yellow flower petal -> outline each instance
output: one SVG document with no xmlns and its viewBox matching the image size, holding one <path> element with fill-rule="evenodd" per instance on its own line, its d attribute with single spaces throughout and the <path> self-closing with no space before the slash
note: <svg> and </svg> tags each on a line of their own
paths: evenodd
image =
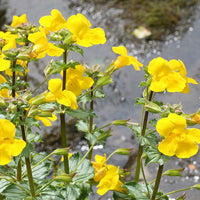
<svg viewBox="0 0 200 200">
<path fill-rule="evenodd" d="M 26 142 L 24 140 L 18 139 L 14 139 L 11 143 L 9 148 L 11 149 L 11 155 L 14 156 L 18 156 L 22 151 L 25 147 L 26 146 Z"/>
<path fill-rule="evenodd" d="M 58 47 L 57 47 L 51 43 L 48 43 L 47 55 L 48 54 L 50 56 L 55 56 L 59 57 L 63 54 L 64 50 L 65 49 L 62 49 Z"/>
<path fill-rule="evenodd" d="M 13 20 L 11 24 L 12 27 L 16 27 L 23 23 L 26 23 L 27 21 L 27 19 L 26 14 L 21 15 L 20 17 L 16 16 L 13 16 Z"/>
<path fill-rule="evenodd" d="M 0 138 L 2 137 L 4 138 L 13 139 L 15 135 L 15 125 L 13 123 L 6 119 L 0 119 Z"/>
<path fill-rule="evenodd" d="M 62 89 L 62 80 L 57 78 L 55 79 L 53 79 L 49 80 L 48 84 L 48 88 L 51 92 L 53 94 L 56 96 L 57 96 L 61 95 Z"/>
<path fill-rule="evenodd" d="M 177 148 L 177 145 L 176 140 L 172 137 L 168 137 L 166 138 L 159 143 L 158 150 L 165 155 L 170 156 L 176 155 L 175 154 Z"/>
<path fill-rule="evenodd" d="M 127 49 L 123 46 L 115 46 L 117 47 L 112 47 L 113 52 L 120 55 L 125 56 L 127 56 Z"/>
<path fill-rule="evenodd" d="M 0 58 L 0 71 L 4 71 L 10 67 L 11 63 L 11 61 L 9 60 L 5 60 L 1 55 Z"/>
<path fill-rule="evenodd" d="M 161 119 L 157 122 L 156 129 L 159 134 L 165 137 L 167 137 L 171 132 L 174 128 L 174 124 L 167 118 L 163 118 Z"/>
<path fill-rule="evenodd" d="M 177 148 L 176 151 L 176 156 L 179 158 L 188 158 L 194 156 L 196 154 L 197 154 L 199 148 L 198 144 L 197 144 L 188 136 L 189 137 L 185 138 L 185 140 L 178 142 Z"/>
</svg>

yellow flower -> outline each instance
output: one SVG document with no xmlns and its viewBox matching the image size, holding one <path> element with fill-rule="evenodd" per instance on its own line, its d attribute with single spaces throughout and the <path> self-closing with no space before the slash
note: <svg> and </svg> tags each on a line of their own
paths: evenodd
<svg viewBox="0 0 200 200">
<path fill-rule="evenodd" d="M 36 121 L 37 120 L 41 120 L 43 124 L 47 127 L 52 126 L 51 121 L 53 122 L 53 121 L 57 120 L 57 119 L 56 115 L 52 114 L 52 117 L 45 117 L 35 116 Z"/>
<path fill-rule="evenodd" d="M 63 105 L 68 106 L 72 109 L 77 109 L 78 107 L 77 101 L 76 100 L 76 96 L 73 92 L 65 90 L 62 90 L 62 80 L 60 79 L 51 79 L 48 83 L 48 89 L 51 91 L 46 94 L 45 98 L 47 102 L 57 101 L 58 103 Z"/>
<path fill-rule="evenodd" d="M 8 89 L 3 89 L 1 90 L 0 91 L 0 97 L 8 98 L 9 97 L 8 93 Z M 7 81 L 1 74 L 0 76 L 0 84 L 3 83 L 7 82 Z"/>
<path fill-rule="evenodd" d="M 15 135 L 15 125 L 6 119 L 0 119 L 0 165 L 5 165 L 9 163 L 12 159 L 12 156 L 18 156 L 22 151 L 26 145 L 26 143 L 24 140 L 18 139 L 14 139 Z"/>
<path fill-rule="evenodd" d="M 57 9 L 53 9 L 51 12 L 51 15 L 44 16 L 40 18 L 39 22 L 41 26 L 45 27 L 45 31 L 51 31 L 55 32 L 67 27 L 65 18 L 62 15 Z"/>
<path fill-rule="evenodd" d="M 106 41 L 105 33 L 103 29 L 99 28 L 96 28 L 90 29 L 91 25 L 90 21 L 83 15 L 79 13 L 77 15 L 73 15 L 67 19 L 67 26 L 68 30 L 72 33 L 72 40 L 77 44 L 84 47 L 88 47 L 93 45 L 104 44 Z"/>
<path fill-rule="evenodd" d="M 186 69 L 182 61 L 173 59 L 173 60 L 168 61 L 160 57 L 153 59 L 149 64 L 148 68 L 148 72 L 152 75 L 152 81 L 149 89 L 155 92 L 161 92 L 165 90 L 165 89 L 169 92 L 175 92 L 188 93 L 189 91 L 189 87 L 188 83 L 198 84 L 194 79 L 187 77 L 186 78 L 187 73 Z"/>
<path fill-rule="evenodd" d="M 11 61 L 9 60 L 4 59 L 5 55 L 3 54 L 1 54 L 0 57 L 0 71 L 4 71 L 8 69 L 10 67 L 11 63 Z"/>
<path fill-rule="evenodd" d="M 78 96 L 82 93 L 82 89 L 86 90 L 90 88 L 93 84 L 94 82 L 92 78 L 84 76 L 83 78 L 83 74 L 85 70 L 83 66 L 81 65 L 77 65 L 76 64 L 75 69 L 71 68 L 70 67 L 67 71 L 66 91 L 67 90 L 68 90 L 72 92 L 77 96 Z"/>
<path fill-rule="evenodd" d="M 46 56 L 46 54 L 50 56 L 61 56 L 64 51 L 63 49 L 57 47 L 51 43 L 49 43 L 45 33 L 45 31 L 44 29 L 40 27 L 40 30 L 37 32 L 30 34 L 29 33 L 28 40 L 29 40 L 35 44 L 33 47 L 33 53 L 35 53 L 37 58 L 42 58 Z"/>
<path fill-rule="evenodd" d="M 27 19 L 26 14 L 21 15 L 20 17 L 16 16 L 13 16 L 13 20 L 11 24 L 12 27 L 16 27 L 23 23 L 26 23 L 27 21 Z"/>
<path fill-rule="evenodd" d="M 135 70 L 139 71 L 141 69 L 139 68 L 143 66 L 143 64 L 139 62 L 136 58 L 132 56 L 128 56 L 127 49 L 123 46 L 120 46 L 116 47 L 112 47 L 113 52 L 120 55 L 114 63 L 114 64 L 116 67 L 118 69 L 125 66 L 133 64 L 132 65 L 134 66 Z"/>
<path fill-rule="evenodd" d="M 100 195 L 104 195 L 107 191 L 112 190 L 118 191 L 122 192 L 123 190 L 124 189 L 119 187 L 123 185 L 123 184 L 119 179 L 119 167 L 118 167 L 111 165 L 107 165 L 107 170 L 106 175 L 102 178 L 97 186 L 98 188 L 97 193 Z"/>
<path fill-rule="evenodd" d="M 106 175 L 107 169 L 105 165 L 106 163 L 106 154 L 103 155 L 105 156 L 95 155 L 95 161 L 96 162 L 92 161 L 91 162 L 95 170 L 95 174 L 94 179 L 97 183 L 99 181 Z"/>
<path fill-rule="evenodd" d="M 0 31 L 0 38 L 2 51 L 4 51 L 12 48 L 16 48 L 16 43 L 15 39 L 19 37 L 18 36 L 17 34 L 11 34 L 10 32 L 6 32 Z"/>
<path fill-rule="evenodd" d="M 200 130 L 196 128 L 188 129 L 186 129 L 187 127 L 186 121 L 184 117 L 173 113 L 170 113 L 167 118 L 163 118 L 158 121 L 156 127 L 157 130 L 160 135 L 164 137 L 164 140 L 161 141 L 158 147 L 159 151 L 164 154 L 170 156 L 176 155 L 179 158 L 188 158 L 194 155 L 198 152 L 199 147 L 197 143 L 200 143 Z"/>
</svg>

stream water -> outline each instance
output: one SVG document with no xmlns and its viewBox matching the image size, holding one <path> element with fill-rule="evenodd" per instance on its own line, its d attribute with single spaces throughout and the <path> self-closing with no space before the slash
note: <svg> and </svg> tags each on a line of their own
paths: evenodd
<svg viewBox="0 0 200 200">
<path fill-rule="evenodd" d="M 177 31 L 170 35 L 163 41 L 151 41 L 139 40 L 130 35 L 126 36 L 126 32 L 125 28 L 126 24 L 129 20 L 120 18 L 124 11 L 123 8 L 117 8 L 110 6 L 112 1 L 89 1 L 91 2 L 76 0 L 34 0 L 30 1 L 26 0 L 9 0 L 5 1 L 0 1 L 2 12 L 5 17 L 6 23 L 10 24 L 13 15 L 19 15 L 26 13 L 29 21 L 38 24 L 38 20 L 45 15 L 49 15 L 52 9 L 56 8 L 67 18 L 73 14 L 80 12 L 88 17 L 88 18 L 94 26 L 99 26 L 103 28 L 107 34 L 108 40 L 106 44 L 83 49 L 85 52 L 85 57 L 83 58 L 75 54 L 70 55 L 73 59 L 77 59 L 90 65 L 99 64 L 104 67 L 113 59 L 117 57 L 110 48 L 114 45 L 124 45 L 128 48 L 129 54 L 137 57 L 144 65 L 148 65 L 149 61 L 154 58 L 160 56 L 166 59 L 179 59 L 183 61 L 188 71 L 188 76 L 194 78 L 199 82 L 200 80 L 200 58 L 199 54 L 200 40 L 200 19 L 199 12 L 200 8 L 198 4 L 193 15 L 187 21 L 187 31 L 181 33 Z M 132 122 L 139 122 L 140 118 L 140 113 L 141 107 L 134 107 L 134 98 L 142 95 L 142 89 L 137 88 L 143 77 L 143 72 L 137 72 L 131 67 L 125 67 L 117 72 L 113 77 L 114 83 L 110 86 L 106 88 L 106 100 L 96 102 L 95 109 L 99 117 L 97 123 L 101 125 L 114 120 L 121 119 L 126 119 L 130 118 Z M 166 169 L 173 168 L 180 168 L 185 167 L 184 176 L 180 178 L 164 178 L 161 184 L 161 188 L 164 192 L 168 192 L 172 190 L 190 186 L 200 182 L 199 178 L 200 168 L 199 154 L 192 158 L 183 160 L 174 159 L 166 164 Z M 159 94 L 155 97 L 165 103 L 177 103 L 182 102 L 184 112 L 189 113 L 195 112 L 200 106 L 199 98 L 200 90 L 199 85 L 190 85 L 191 91 L 189 94 L 172 94 L 168 93 L 164 95 Z M 132 147 L 137 149 L 137 143 L 130 130 L 121 127 L 113 128 L 113 136 L 109 139 L 105 149 L 97 148 L 96 152 L 109 154 L 117 148 L 122 147 Z M 42 60 L 39 65 L 34 64 L 30 65 L 30 70 L 32 85 L 35 85 L 43 79 L 43 69 L 47 63 L 47 60 Z M 111 161 L 117 165 L 124 166 L 128 158 L 123 156 L 113 156 Z M 191 200 L 197 200 L 200 192 L 196 190 L 187 191 L 186 199 Z M 148 179 L 154 179 L 156 166 L 152 165 L 148 170 Z M 195 165 L 195 169 L 190 169 L 191 164 Z M 96 199 L 100 198 L 95 196 L 91 199 Z M 171 197 L 176 197 L 181 194 L 177 194 Z M 100 199 L 108 199 L 108 196 Z M 47 132 L 52 130 L 47 128 Z"/>
</svg>

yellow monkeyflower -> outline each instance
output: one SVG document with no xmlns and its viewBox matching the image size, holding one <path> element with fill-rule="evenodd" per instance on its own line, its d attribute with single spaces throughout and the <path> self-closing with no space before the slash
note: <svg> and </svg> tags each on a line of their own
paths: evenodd
<svg viewBox="0 0 200 200">
<path fill-rule="evenodd" d="M 106 175 L 102 178 L 97 186 L 98 188 L 97 193 L 100 195 L 104 195 L 107 191 L 112 190 L 118 191 L 121 192 L 125 189 L 119 187 L 123 185 L 123 184 L 119 179 L 119 167 L 118 167 L 111 165 L 107 165 L 107 170 Z"/>
<path fill-rule="evenodd" d="M 40 18 L 39 22 L 41 26 L 43 26 L 46 32 L 51 31 L 55 32 L 67 27 L 66 21 L 64 17 L 62 15 L 57 9 L 53 9 L 51 12 L 51 15 L 44 16 Z"/>
<path fill-rule="evenodd" d="M 15 39 L 19 37 L 17 34 L 11 34 L 11 32 L 6 32 L 0 31 L 0 47 L 2 50 L 3 51 L 13 48 L 16 48 L 16 41 Z"/>
<path fill-rule="evenodd" d="M 188 83 L 198 84 L 194 79 L 187 77 L 186 78 L 187 73 L 186 69 L 182 61 L 180 60 L 175 60 L 175 59 L 168 61 L 160 57 L 154 59 L 149 63 L 148 67 L 148 71 L 152 76 L 152 82 L 151 80 L 150 90 L 151 90 L 155 92 L 161 92 L 165 90 L 169 92 L 175 92 L 188 93 L 189 91 L 189 87 Z"/>
<path fill-rule="evenodd" d="M 67 69 L 67 77 L 66 86 L 66 90 L 68 90 L 72 92 L 77 96 L 78 96 L 82 93 L 82 89 L 86 90 L 90 88 L 93 84 L 94 82 L 92 78 L 91 77 L 83 76 L 83 74 L 85 70 L 83 66 L 81 65 L 77 65 L 76 64 L 75 69 L 71 68 Z"/>
<path fill-rule="evenodd" d="M 48 40 L 46 36 L 45 31 L 44 29 L 40 27 L 40 30 L 37 32 L 30 34 L 29 33 L 28 40 L 29 40 L 34 43 L 33 49 L 33 53 L 35 53 L 37 58 L 42 58 L 46 56 L 46 54 L 50 56 L 61 56 L 64 51 L 63 49 L 57 47 L 53 44 L 48 42 Z"/>
<path fill-rule="evenodd" d="M 24 140 L 18 139 L 14 139 L 15 135 L 15 125 L 6 119 L 0 119 L 0 165 L 5 165 L 9 163 L 12 159 L 12 156 L 18 156 L 22 151 L 26 145 L 26 143 Z"/>
<path fill-rule="evenodd" d="M 18 17 L 19 16 L 13 16 L 13 20 L 11 24 L 12 27 L 16 27 L 20 25 L 20 24 L 27 23 L 27 18 L 26 14 L 24 14 Z"/>
<path fill-rule="evenodd" d="M 50 123 L 57 120 L 57 119 L 56 115 L 52 114 L 52 117 L 42 117 L 37 115 L 36 117 L 35 115 L 35 119 L 38 120 L 42 121 L 43 124 L 47 127 L 52 126 L 52 123 Z"/>
<path fill-rule="evenodd" d="M 106 154 L 103 155 L 105 156 L 95 155 L 95 162 L 93 161 L 90 162 L 92 163 L 94 170 L 95 168 L 95 174 L 94 179 L 97 183 L 98 182 L 106 175 L 107 169 L 105 165 L 106 163 Z"/>
<path fill-rule="evenodd" d="M 79 13 L 77 15 L 73 15 L 68 18 L 67 21 L 67 26 L 68 30 L 72 33 L 72 40 L 77 44 L 84 47 L 89 47 L 93 45 L 104 44 L 106 41 L 105 33 L 103 29 L 99 28 L 95 28 L 91 29 L 91 24 L 89 20 L 83 15 Z"/>
<path fill-rule="evenodd" d="M 129 65 L 133 65 L 136 71 L 140 71 L 140 67 L 141 67 L 144 65 L 138 61 L 135 57 L 131 56 L 128 55 L 127 50 L 124 46 L 119 46 L 117 47 L 112 47 L 113 52 L 120 55 L 114 63 L 114 64 L 116 67 L 118 69 L 125 66 Z"/>
<path fill-rule="evenodd" d="M 46 101 L 49 102 L 56 101 L 60 104 L 67 106 L 68 106 L 72 109 L 77 109 L 78 107 L 77 101 L 76 100 L 76 96 L 73 92 L 65 90 L 62 90 L 62 80 L 57 78 L 58 79 L 51 79 L 48 83 L 48 88 L 50 92 L 47 93 L 45 97 Z"/>
<path fill-rule="evenodd" d="M 0 54 L 0 71 L 4 71 L 8 69 L 9 69 L 10 65 L 11 65 L 11 61 L 9 60 L 4 59 L 5 57 L 5 55 L 4 54 Z"/>
<path fill-rule="evenodd" d="M 169 156 L 173 156 L 175 155 L 179 158 L 188 158 L 194 155 L 198 152 L 199 147 L 197 143 L 200 143 L 200 130 L 196 128 L 186 129 L 187 128 L 186 119 L 182 116 L 172 113 L 170 113 L 167 118 L 163 118 L 158 121 L 156 127 L 156 129 L 160 135 L 164 137 L 164 140 L 161 141 L 158 147 L 158 150 L 162 153 Z"/>
<path fill-rule="evenodd" d="M 9 97 L 8 93 L 8 89 L 4 89 L 0 90 L 0 97 L 3 97 L 8 98 Z M 7 82 L 7 81 L 1 74 L 0 76 L 0 84 L 3 83 Z"/>
</svg>

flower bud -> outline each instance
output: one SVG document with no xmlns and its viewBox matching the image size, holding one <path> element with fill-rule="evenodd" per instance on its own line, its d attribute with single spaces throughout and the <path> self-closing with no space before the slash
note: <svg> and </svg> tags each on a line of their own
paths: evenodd
<svg viewBox="0 0 200 200">
<path fill-rule="evenodd" d="M 58 155 L 66 155 L 67 157 L 69 150 L 69 148 L 62 148 L 54 150 L 53 154 Z"/>
<path fill-rule="evenodd" d="M 130 152 L 134 149 L 132 148 L 120 148 L 115 151 L 117 154 L 124 155 L 130 155 Z"/>
<path fill-rule="evenodd" d="M 192 188 L 196 188 L 194 189 L 200 190 L 200 184 L 195 184 L 197 185 L 192 186 Z"/>
<path fill-rule="evenodd" d="M 185 168 L 180 168 L 182 169 L 170 169 L 164 172 L 163 175 L 172 176 L 182 176 L 182 174 L 181 174 L 184 169 Z"/>
<path fill-rule="evenodd" d="M 72 35 L 73 34 L 69 33 L 65 36 L 64 40 L 64 44 L 68 44 L 72 43 Z"/>
<path fill-rule="evenodd" d="M 72 173 L 74 174 L 64 174 L 56 176 L 54 179 L 58 181 L 71 182 L 72 182 L 72 180 L 76 173 Z"/>
<path fill-rule="evenodd" d="M 146 111 L 154 113 L 160 113 L 161 112 L 161 108 L 156 104 L 150 101 L 149 100 L 146 104 L 145 102 L 145 107 Z"/>
<path fill-rule="evenodd" d="M 47 93 L 47 91 L 44 92 L 33 98 L 35 99 L 32 100 L 32 104 L 35 105 L 39 105 L 45 103 L 46 103 L 45 96 Z"/>
<path fill-rule="evenodd" d="M 128 121 L 131 119 L 126 119 L 128 120 L 116 120 L 111 123 L 113 125 L 121 125 L 126 126 Z"/>
<path fill-rule="evenodd" d="M 108 84 L 113 82 L 112 79 L 109 74 L 106 74 L 100 78 L 97 82 L 97 86 L 101 86 L 100 87 Z"/>
</svg>

